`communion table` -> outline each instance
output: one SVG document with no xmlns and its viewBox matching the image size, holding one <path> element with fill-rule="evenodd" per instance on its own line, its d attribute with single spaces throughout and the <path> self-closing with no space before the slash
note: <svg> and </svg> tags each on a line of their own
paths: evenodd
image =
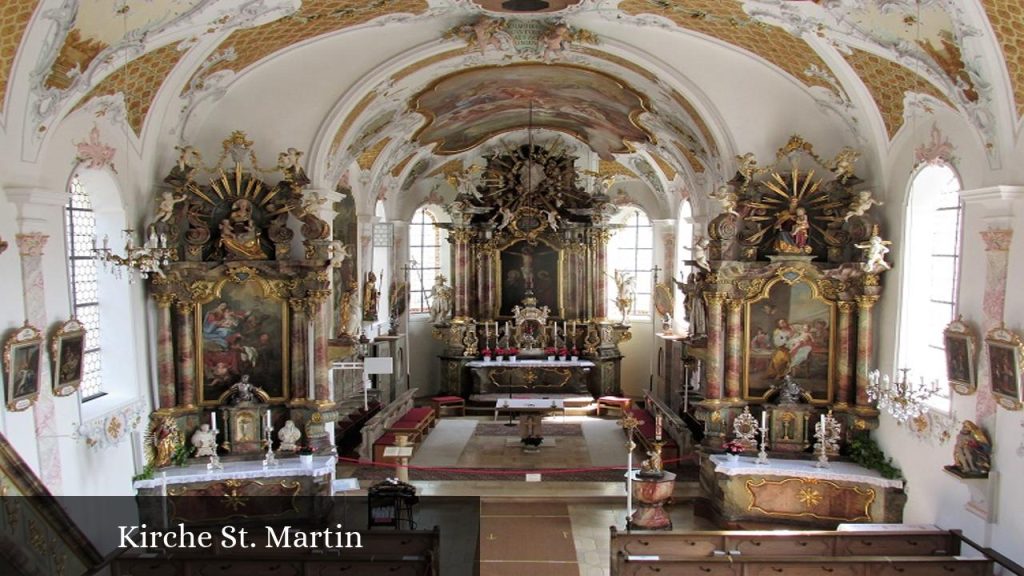
<svg viewBox="0 0 1024 576">
<path fill-rule="evenodd" d="M 830 468 L 816 468 L 813 460 L 772 459 L 768 465 L 757 465 L 755 457 L 742 456 L 734 461 L 725 455 L 701 455 L 700 479 L 710 510 L 702 510 L 729 529 L 753 522 L 791 523 L 809 526 L 833 528 L 840 523 L 898 523 L 902 521 L 902 512 L 906 499 L 901 480 L 882 478 L 879 473 L 849 462 L 830 462 Z"/>
<path fill-rule="evenodd" d="M 588 360 L 568 360 L 520 359 L 513 361 L 471 361 L 466 364 L 472 375 L 473 394 L 527 393 L 532 394 L 588 394 L 594 397 L 596 390 L 591 390 L 588 375 L 596 365 Z"/>
<path fill-rule="evenodd" d="M 244 518 L 306 519 L 321 516 L 324 505 L 329 505 L 335 471 L 336 460 L 335 456 L 313 456 L 312 466 L 304 466 L 296 456 L 281 456 L 275 465 L 264 467 L 261 460 L 231 461 L 222 463 L 224 469 L 209 469 L 205 460 L 182 467 L 174 467 L 157 471 L 154 478 L 134 481 L 141 519 L 156 523 L 165 518 L 170 522 L 206 522 L 238 516 L 238 502 L 246 503 Z"/>
</svg>

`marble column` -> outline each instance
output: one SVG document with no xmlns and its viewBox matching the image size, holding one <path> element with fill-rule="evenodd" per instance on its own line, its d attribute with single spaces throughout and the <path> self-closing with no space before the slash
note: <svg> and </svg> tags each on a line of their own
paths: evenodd
<svg viewBox="0 0 1024 576">
<path fill-rule="evenodd" d="M 472 232 L 468 229 L 458 228 L 450 231 L 449 239 L 454 249 L 454 265 L 452 282 L 454 291 L 454 304 L 453 317 L 458 319 L 470 317 L 472 313 L 470 306 L 471 301 L 472 277 L 470 273 L 472 262 L 469 243 Z"/>
<path fill-rule="evenodd" d="M 582 265 L 580 261 L 581 248 L 578 244 L 569 243 L 563 251 L 565 260 L 562 290 L 562 306 L 561 315 L 566 318 L 582 318 L 578 305 L 580 301 L 579 293 L 584 286 L 583 278 L 580 273 Z"/>
<path fill-rule="evenodd" d="M 607 318 L 606 272 L 607 254 L 607 245 L 612 233 L 608 229 L 594 229 L 592 251 L 594 256 L 591 280 L 588 284 L 592 289 L 593 317 L 601 319 Z"/>
<path fill-rule="evenodd" d="M 852 314 L 854 303 L 849 301 L 838 301 L 837 305 L 838 309 L 837 346 L 838 354 L 836 372 L 836 394 L 834 398 L 834 408 L 839 409 L 846 409 L 853 400 L 851 396 L 852 386 L 851 361 L 851 348 L 853 344 L 851 337 Z"/>
<path fill-rule="evenodd" d="M 487 320 L 495 317 L 498 304 L 496 298 L 497 294 L 495 278 L 495 262 L 496 252 L 492 246 L 486 245 L 479 250 L 477 261 L 477 299 L 478 305 L 477 318 L 481 320 Z"/>
<path fill-rule="evenodd" d="M 179 397 L 181 405 L 192 408 L 196 402 L 195 377 L 195 326 L 193 314 L 195 306 L 194 302 L 178 300 L 175 304 L 177 315 L 177 372 L 179 388 Z"/>
<path fill-rule="evenodd" d="M 717 400 L 722 398 L 723 389 L 722 384 L 722 376 L 724 352 L 723 341 L 723 327 L 722 306 L 726 296 L 722 293 L 716 292 L 709 292 L 704 294 L 708 309 L 707 362 L 706 385 L 707 383 L 706 400 Z"/>
<path fill-rule="evenodd" d="M 873 324 L 872 315 L 873 307 L 879 297 L 872 295 L 856 296 L 858 309 L 857 344 L 856 373 L 856 387 L 855 396 L 857 408 L 873 408 L 867 396 L 868 377 L 873 355 Z"/>
<path fill-rule="evenodd" d="M 50 363 L 45 357 L 40 360 L 39 389 L 37 399 L 32 408 L 39 462 L 40 479 L 53 494 L 59 495 L 62 491 L 61 463 L 59 445 L 57 441 L 57 422 L 52 389 L 47 383 L 51 380 Z M 45 286 L 42 258 L 49 236 L 39 232 L 16 234 L 15 239 L 21 261 L 22 283 L 26 321 L 38 329 L 44 330 L 48 327 L 45 299 Z"/>
<path fill-rule="evenodd" d="M 315 397 L 319 404 L 330 403 L 331 393 L 328 377 L 328 331 L 329 323 L 327 298 L 325 294 L 310 305 L 315 306 L 314 313 L 314 375 Z"/>
<path fill-rule="evenodd" d="M 290 304 L 291 313 L 290 324 L 290 340 L 291 344 L 290 351 L 291 397 L 295 400 L 302 400 L 308 397 L 307 377 L 307 361 L 308 321 L 304 310 L 306 302 L 300 299 L 291 299 Z"/>
<path fill-rule="evenodd" d="M 175 366 L 172 327 L 171 307 L 174 297 L 169 294 L 153 294 L 154 299 L 157 305 L 157 326 L 156 349 L 157 373 L 157 389 L 158 405 L 160 409 L 173 409 L 177 404 L 175 377 Z"/>
<path fill-rule="evenodd" d="M 742 347 L 742 331 L 741 312 L 743 301 L 735 299 L 725 299 L 727 309 L 726 328 L 726 346 L 725 383 L 726 397 L 730 400 L 737 400 L 741 399 L 740 382 L 740 374 Z"/>
</svg>

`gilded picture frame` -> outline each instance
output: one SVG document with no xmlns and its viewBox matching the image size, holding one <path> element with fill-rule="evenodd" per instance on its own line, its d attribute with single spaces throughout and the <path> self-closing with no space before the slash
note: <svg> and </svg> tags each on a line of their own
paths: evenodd
<svg viewBox="0 0 1024 576">
<path fill-rule="evenodd" d="M 526 277 L 532 277 L 533 293 L 537 300 L 536 307 L 548 306 L 550 317 L 561 317 L 562 303 L 562 282 L 563 260 L 562 251 L 541 239 L 536 241 L 518 240 L 510 243 L 496 253 L 497 306 L 496 316 L 502 318 L 512 318 L 512 309 L 516 306 L 523 306 L 523 298 L 526 294 L 527 285 Z"/>
<path fill-rule="evenodd" d="M 744 301 L 744 327 L 742 392 L 745 398 L 767 400 L 774 395 L 785 374 L 790 373 L 803 390 L 805 399 L 814 404 L 825 404 L 833 402 L 835 343 L 836 303 L 821 296 L 817 286 L 801 274 L 779 271 L 774 279 L 768 281 L 757 295 Z"/>
<path fill-rule="evenodd" d="M 962 321 L 962 317 L 958 317 L 955 321 L 951 322 L 943 331 L 943 338 L 946 362 L 947 379 L 951 388 L 959 394 L 968 395 L 975 393 L 977 389 L 976 358 L 977 342 L 977 336 L 973 329 Z"/>
<path fill-rule="evenodd" d="M 31 407 L 38 398 L 40 388 L 43 350 L 43 341 L 42 332 L 27 323 L 16 331 L 5 342 L 3 352 L 5 383 L 5 402 L 10 411 L 24 411 Z"/>
<path fill-rule="evenodd" d="M 1003 327 L 999 327 L 989 331 L 985 338 L 986 352 L 989 369 L 990 389 L 998 404 L 1008 410 L 1016 411 L 1021 409 L 1024 400 L 1022 396 L 1021 373 L 1024 368 L 1024 341 L 1015 333 Z"/>
<path fill-rule="evenodd" d="M 250 271 L 233 275 L 212 284 L 206 281 L 204 295 L 197 299 L 195 307 L 195 332 L 196 382 L 198 402 L 203 406 L 216 406 L 220 398 L 245 374 L 249 374 L 253 385 L 259 387 L 268 397 L 270 402 L 283 402 L 290 398 L 290 347 L 289 304 L 282 296 L 281 282 L 264 279 Z"/>
<path fill-rule="evenodd" d="M 51 338 L 50 349 L 53 366 L 52 391 L 55 396 L 61 397 L 73 395 L 80 387 L 84 372 L 84 360 L 86 345 L 87 330 L 81 322 L 72 317 L 58 327 Z"/>
</svg>

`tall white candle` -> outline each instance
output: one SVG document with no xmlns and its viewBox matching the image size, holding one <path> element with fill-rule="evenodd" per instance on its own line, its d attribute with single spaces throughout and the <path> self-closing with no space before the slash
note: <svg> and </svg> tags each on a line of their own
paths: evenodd
<svg viewBox="0 0 1024 576">
<path fill-rule="evenodd" d="M 660 414 L 656 416 L 656 420 L 655 439 L 657 441 L 661 441 L 662 433 L 662 417 Z"/>
<path fill-rule="evenodd" d="M 761 428 L 762 434 L 766 434 L 767 432 L 767 410 L 762 411 Z"/>
<path fill-rule="evenodd" d="M 271 429 L 271 416 L 269 407 L 265 413 L 265 417 L 266 427 L 268 431 Z"/>
<path fill-rule="evenodd" d="M 821 437 L 823 440 L 826 436 L 825 424 L 826 418 L 824 414 L 823 413 L 820 417 L 820 421 Z"/>
<path fill-rule="evenodd" d="M 213 431 L 217 431 L 216 415 L 216 411 L 212 411 L 210 415 L 211 421 L 211 427 Z"/>
</svg>

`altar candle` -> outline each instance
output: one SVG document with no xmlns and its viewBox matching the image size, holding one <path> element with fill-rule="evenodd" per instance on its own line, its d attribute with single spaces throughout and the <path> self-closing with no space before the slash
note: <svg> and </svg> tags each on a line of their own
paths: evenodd
<svg viewBox="0 0 1024 576">
<path fill-rule="evenodd" d="M 662 417 L 660 414 L 656 416 L 655 441 L 661 441 L 662 433 Z"/>
<path fill-rule="evenodd" d="M 766 434 L 767 426 L 767 410 L 763 411 L 762 410 L 761 429 L 762 435 Z"/>
<path fill-rule="evenodd" d="M 823 413 L 820 417 L 821 439 L 824 439 L 826 436 L 826 429 L 825 427 L 826 417 Z"/>
<path fill-rule="evenodd" d="M 271 428 L 271 416 L 269 408 L 265 413 L 265 416 L 266 428 L 269 432 Z"/>
<path fill-rule="evenodd" d="M 210 415 L 211 419 L 211 427 L 214 432 L 218 431 L 217 430 L 216 416 L 216 412 L 212 411 Z"/>
</svg>

